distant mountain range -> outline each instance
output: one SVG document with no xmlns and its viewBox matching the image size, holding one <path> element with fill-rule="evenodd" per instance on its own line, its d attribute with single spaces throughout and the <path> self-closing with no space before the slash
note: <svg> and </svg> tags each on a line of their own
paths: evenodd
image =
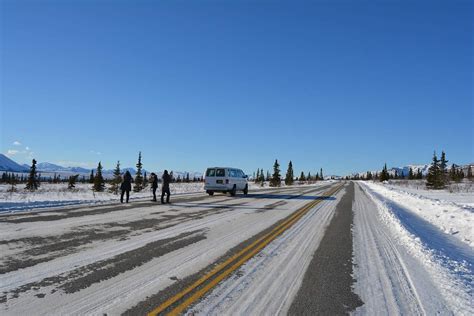
<svg viewBox="0 0 474 316">
<path fill-rule="evenodd" d="M 38 172 L 47 173 L 56 173 L 62 175 L 72 175 L 70 174 L 88 175 L 91 173 L 91 169 L 84 168 L 80 167 L 65 167 L 55 164 L 46 162 L 42 162 L 37 164 L 37 168 Z M 20 173 L 29 171 L 30 166 L 26 165 L 27 164 L 21 165 L 17 163 L 3 154 L 0 154 L 0 171 L 15 172 Z M 173 171 L 174 177 L 180 176 L 182 178 L 186 176 L 189 173 L 190 178 L 197 177 L 202 177 L 202 173 L 199 172 Z M 136 172 L 136 169 L 130 167 L 128 168 L 121 168 L 122 173 L 128 171 L 134 176 Z M 104 169 L 103 172 L 104 176 L 109 177 L 113 174 L 113 169 Z M 162 172 L 157 172 L 158 177 L 162 175 Z M 150 172 L 144 169 L 143 172 L 147 172 L 148 175 Z"/>
</svg>

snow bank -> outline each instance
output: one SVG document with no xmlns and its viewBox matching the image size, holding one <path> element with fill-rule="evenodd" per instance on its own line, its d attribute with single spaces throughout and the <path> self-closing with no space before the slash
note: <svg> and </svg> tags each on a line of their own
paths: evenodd
<svg viewBox="0 0 474 316">
<path fill-rule="evenodd" d="M 365 182 L 365 186 L 369 187 L 372 191 L 382 196 L 385 202 L 389 201 L 397 204 L 422 218 L 437 227 L 445 233 L 453 236 L 472 247 L 474 247 L 474 234 L 473 230 L 474 220 L 474 205 L 474 195 L 464 196 L 464 193 L 450 193 L 444 190 L 436 191 L 431 191 L 412 188 L 408 189 L 404 188 L 403 189 L 390 185 L 371 182 Z M 454 201 L 467 201 L 464 203 L 453 202 Z"/>
<path fill-rule="evenodd" d="M 430 214 L 430 208 L 421 209 L 422 204 L 418 204 L 419 208 L 413 206 L 416 198 L 407 196 L 403 199 L 399 196 L 381 185 L 373 183 L 361 183 L 365 191 L 377 206 L 378 214 L 381 220 L 390 232 L 394 241 L 404 246 L 410 256 L 417 259 L 424 267 L 454 314 L 465 315 L 474 315 L 474 304 L 472 297 L 474 287 L 473 276 L 474 253 L 472 246 L 451 235 L 447 235 L 439 229 L 435 223 L 440 224 L 440 220 L 435 220 Z M 461 224 L 459 220 L 454 220 L 455 224 L 451 223 L 451 227 L 458 227 L 465 233 L 472 233 L 472 229 L 468 228 L 469 224 Z M 399 200 L 393 203 L 391 198 Z M 470 213 L 470 219 L 472 224 L 472 213 Z M 411 209 L 417 209 L 416 214 Z M 428 222 L 430 218 L 434 223 Z M 408 205 L 407 209 L 402 205 Z M 438 212 L 436 206 L 434 212 Z"/>
</svg>

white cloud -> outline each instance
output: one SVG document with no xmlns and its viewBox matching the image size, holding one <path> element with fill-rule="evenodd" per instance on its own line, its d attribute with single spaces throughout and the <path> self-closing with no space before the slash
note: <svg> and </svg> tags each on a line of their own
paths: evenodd
<svg viewBox="0 0 474 316">
<path fill-rule="evenodd" d="M 19 151 L 17 150 L 10 149 L 8 150 L 6 155 L 9 156 L 13 156 L 19 153 Z"/>
<path fill-rule="evenodd" d="M 15 141 L 14 140 L 13 145 L 17 146 L 21 146 L 21 143 L 19 141 Z"/>
<path fill-rule="evenodd" d="M 90 149 L 90 153 L 97 155 L 101 155 L 102 153 L 97 151 L 91 150 Z"/>
<path fill-rule="evenodd" d="M 27 145 L 25 148 L 26 151 L 29 151 L 30 149 Z"/>
</svg>

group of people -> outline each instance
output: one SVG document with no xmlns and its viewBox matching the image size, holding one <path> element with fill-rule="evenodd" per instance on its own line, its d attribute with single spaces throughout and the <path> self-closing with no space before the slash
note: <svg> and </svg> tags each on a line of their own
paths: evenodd
<svg viewBox="0 0 474 316">
<path fill-rule="evenodd" d="M 131 189 L 132 189 L 132 185 L 133 179 L 129 171 L 125 171 L 121 185 L 121 196 L 120 200 L 122 204 L 124 201 L 124 194 L 126 198 L 126 203 L 128 203 Z M 171 181 L 171 177 L 167 170 L 164 170 L 162 177 L 162 182 L 161 203 L 165 204 L 164 197 L 166 194 L 166 203 L 170 203 L 170 188 L 169 186 Z M 153 200 L 151 201 L 157 202 L 156 193 L 158 186 L 158 178 L 155 173 L 151 173 L 149 180 L 153 194 Z"/>
</svg>

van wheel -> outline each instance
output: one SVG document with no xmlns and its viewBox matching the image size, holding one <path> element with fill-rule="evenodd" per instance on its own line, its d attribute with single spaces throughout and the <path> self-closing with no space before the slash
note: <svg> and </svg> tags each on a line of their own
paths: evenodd
<svg viewBox="0 0 474 316">
<path fill-rule="evenodd" d="M 213 196 L 214 194 L 214 192 L 212 191 L 208 191 L 206 192 L 210 195 L 208 196 Z"/>
<path fill-rule="evenodd" d="M 235 196 L 236 194 L 236 186 L 235 183 L 231 191 L 230 192 L 231 196 Z"/>
<path fill-rule="evenodd" d="M 243 192 L 246 196 L 248 193 L 248 185 L 246 185 L 243 191 Z"/>
</svg>

